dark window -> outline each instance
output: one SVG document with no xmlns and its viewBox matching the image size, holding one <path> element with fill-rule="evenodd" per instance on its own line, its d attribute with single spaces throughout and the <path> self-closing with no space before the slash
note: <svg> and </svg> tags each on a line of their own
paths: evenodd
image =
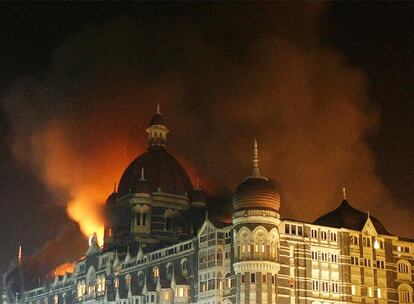
<svg viewBox="0 0 414 304">
<path fill-rule="evenodd" d="M 250 282 L 251 280 L 251 283 L 255 283 L 256 282 L 256 278 L 255 273 L 252 273 L 250 278 L 251 278 Z"/>
</svg>

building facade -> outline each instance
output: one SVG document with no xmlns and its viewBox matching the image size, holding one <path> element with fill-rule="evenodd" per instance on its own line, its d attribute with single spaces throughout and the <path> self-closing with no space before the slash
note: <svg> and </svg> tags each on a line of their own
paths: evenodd
<svg viewBox="0 0 414 304">
<path fill-rule="evenodd" d="M 177 303 L 222 304 L 364 303 L 380 304 L 391 303 L 414 303 L 413 286 L 414 242 L 391 235 L 377 219 L 352 207 L 345 198 L 338 208 L 311 223 L 282 219 L 279 213 L 281 201 L 278 190 L 271 181 L 260 173 L 257 142 L 254 147 L 252 171 L 234 191 L 232 223 L 221 223 L 209 218 L 204 193 L 198 184 L 194 189 L 185 170 L 166 149 L 168 130 L 158 109 L 147 130 L 149 147 L 147 152 L 135 159 L 126 169 L 116 190 L 109 196 L 105 205 L 106 223 L 104 245 L 99 247 L 96 236 L 92 237 L 85 257 L 76 262 L 73 273 L 67 273 L 34 289 L 16 293 L 4 290 L 2 303 L 49 304 L 92 303 L 136 304 L 173 304 Z"/>
</svg>

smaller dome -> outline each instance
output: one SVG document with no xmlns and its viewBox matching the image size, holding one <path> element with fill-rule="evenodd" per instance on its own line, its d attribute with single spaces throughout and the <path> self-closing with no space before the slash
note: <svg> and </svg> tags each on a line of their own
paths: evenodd
<svg viewBox="0 0 414 304">
<path fill-rule="evenodd" d="M 160 113 L 156 113 L 151 119 L 150 124 L 150 126 L 157 125 L 164 125 L 165 121 L 164 123 L 164 119 L 163 117 Z"/>
<path fill-rule="evenodd" d="M 264 177 L 259 177 L 253 176 L 245 179 L 237 188 L 233 196 L 233 207 L 234 211 L 250 209 L 261 209 L 272 210 L 278 212 L 280 207 L 280 195 L 271 181 Z"/>
<path fill-rule="evenodd" d="M 384 235 L 390 235 L 390 234 L 383 225 L 378 219 L 366 213 L 354 208 L 350 205 L 346 199 L 344 199 L 338 208 L 322 216 L 315 221 L 314 220 L 314 224 L 324 226 L 338 228 L 344 228 L 358 231 L 362 231 L 363 228 L 368 218 L 370 218 L 377 232 Z"/>
<path fill-rule="evenodd" d="M 233 196 L 233 211 L 252 209 L 261 209 L 272 210 L 278 212 L 280 207 L 280 195 L 273 183 L 267 178 L 261 175 L 258 164 L 259 164 L 257 141 L 255 139 L 253 158 L 253 168 L 251 176 L 247 177 L 237 188 Z"/>
<path fill-rule="evenodd" d="M 115 203 L 116 205 L 117 193 L 115 191 L 111 193 L 108 197 L 105 203 L 105 206 L 109 207 L 114 205 Z"/>
</svg>

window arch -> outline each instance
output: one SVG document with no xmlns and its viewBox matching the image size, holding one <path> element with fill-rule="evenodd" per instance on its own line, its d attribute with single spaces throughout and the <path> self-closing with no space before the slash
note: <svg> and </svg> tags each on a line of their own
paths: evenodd
<svg viewBox="0 0 414 304">
<path fill-rule="evenodd" d="M 188 260 L 186 259 L 182 259 L 181 262 L 181 269 L 183 274 L 186 274 L 188 271 Z"/>
<path fill-rule="evenodd" d="M 224 288 L 227 289 L 231 288 L 231 275 L 230 273 L 226 273 L 224 279 Z"/>
<path fill-rule="evenodd" d="M 159 278 L 160 274 L 159 269 L 156 265 L 155 268 L 154 266 L 152 270 L 153 274 L 154 279 L 155 278 Z"/>
<path fill-rule="evenodd" d="M 96 278 L 95 268 L 92 266 L 90 267 L 89 267 L 86 279 L 87 290 L 88 294 L 91 294 L 95 292 Z"/>
<path fill-rule="evenodd" d="M 140 287 L 140 288 L 144 286 L 145 280 L 145 276 L 143 272 L 141 271 L 140 271 L 137 276 L 138 278 L 138 287 Z"/>
<path fill-rule="evenodd" d="M 223 288 L 223 280 L 221 272 L 218 272 L 216 278 L 216 283 L 217 287 L 216 285 L 217 290 L 222 290 Z"/>
<path fill-rule="evenodd" d="M 406 284 L 402 284 L 398 286 L 398 289 L 399 303 L 412 303 L 413 291 L 412 287 L 410 285 Z"/>
<path fill-rule="evenodd" d="M 129 274 L 127 274 L 125 278 L 126 286 L 128 288 L 132 287 L 131 286 L 131 275 Z"/>
<path fill-rule="evenodd" d="M 404 260 L 401 260 L 397 262 L 397 269 L 399 273 L 410 273 L 410 263 L 408 261 Z"/>
<path fill-rule="evenodd" d="M 169 263 L 166 265 L 167 275 L 171 277 L 172 275 L 173 277 L 174 271 L 174 267 L 172 263 Z"/>
<path fill-rule="evenodd" d="M 217 255 L 216 253 L 217 259 L 217 264 L 218 266 L 222 266 L 223 264 L 223 253 L 221 248 L 220 247 L 217 251 Z"/>
</svg>

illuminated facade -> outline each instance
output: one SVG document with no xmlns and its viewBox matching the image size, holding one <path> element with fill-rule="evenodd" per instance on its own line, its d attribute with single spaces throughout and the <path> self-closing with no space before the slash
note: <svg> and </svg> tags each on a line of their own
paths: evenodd
<svg viewBox="0 0 414 304">
<path fill-rule="evenodd" d="M 164 304 L 187 303 L 214 304 L 331 303 L 414 303 L 413 286 L 414 242 L 390 235 L 377 219 L 352 207 L 345 198 L 339 207 L 312 223 L 280 219 L 280 195 L 270 180 L 259 172 L 257 143 L 255 144 L 252 173 L 238 186 L 233 195 L 233 223 L 220 223 L 208 218 L 204 195 L 199 186 L 193 189 L 186 172 L 166 150 L 167 129 L 158 110 L 147 129 L 149 145 L 148 151 L 133 161 L 124 172 L 117 190 L 109 196 L 105 208 L 107 223 L 105 230 L 105 246 L 99 247 L 95 237 L 91 239 L 89 248 L 84 258 L 76 262 L 74 273 L 56 277 L 53 282 L 19 294 L 16 299 L 4 292 L 3 303 L 52 304 L 86 303 L 147 304 L 160 303 Z"/>
</svg>

